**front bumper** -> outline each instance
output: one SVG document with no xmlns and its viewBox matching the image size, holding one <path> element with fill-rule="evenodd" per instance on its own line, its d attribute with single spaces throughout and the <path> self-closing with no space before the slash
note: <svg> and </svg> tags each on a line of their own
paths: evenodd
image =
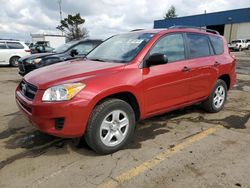
<svg viewBox="0 0 250 188">
<path fill-rule="evenodd" d="M 68 138 L 79 137 L 83 135 L 85 130 L 89 114 L 88 108 L 87 107 L 89 102 L 84 99 L 79 98 L 75 97 L 75 98 L 69 101 L 61 102 L 41 102 L 43 91 L 38 90 L 34 99 L 32 100 L 27 99 L 22 93 L 19 86 L 16 91 L 16 102 L 19 108 L 32 124 L 39 130 L 48 134 L 60 137 L 64 137 Z M 58 119 L 63 120 L 63 125 L 61 129 L 56 128 L 56 124 Z"/>
<path fill-rule="evenodd" d="M 26 64 L 22 62 L 19 61 L 18 63 L 19 73 L 22 77 L 23 76 L 36 69 L 38 68 L 33 64 Z"/>
<path fill-rule="evenodd" d="M 230 50 L 239 50 L 239 46 L 234 45 L 230 45 L 228 46 Z"/>
</svg>

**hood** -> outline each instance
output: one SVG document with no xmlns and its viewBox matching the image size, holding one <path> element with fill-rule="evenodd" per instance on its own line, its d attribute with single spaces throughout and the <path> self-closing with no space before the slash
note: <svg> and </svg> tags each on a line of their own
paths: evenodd
<svg viewBox="0 0 250 188">
<path fill-rule="evenodd" d="M 103 74 L 109 74 L 123 69 L 125 65 L 125 64 L 120 63 L 104 62 L 84 60 L 74 60 L 72 61 L 68 61 L 44 67 L 33 71 L 26 75 L 24 78 L 27 82 L 35 86 L 39 89 L 46 89 L 49 87 L 62 84 L 65 83 L 76 82 L 80 82 L 88 78 L 93 77 L 98 75 L 99 76 Z"/>
<path fill-rule="evenodd" d="M 19 62 L 20 61 L 31 60 L 31 59 L 42 58 L 49 56 L 54 55 L 54 53 L 36 53 L 38 54 L 34 54 L 20 58 Z"/>
</svg>

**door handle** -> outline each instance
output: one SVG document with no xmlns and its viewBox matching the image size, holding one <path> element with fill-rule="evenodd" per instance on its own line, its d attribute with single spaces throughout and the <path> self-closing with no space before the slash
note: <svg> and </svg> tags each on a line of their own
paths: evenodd
<svg viewBox="0 0 250 188">
<path fill-rule="evenodd" d="M 215 67 L 217 67 L 221 64 L 220 63 L 216 61 L 214 64 Z"/>
<path fill-rule="evenodd" d="M 182 72 L 188 72 L 192 69 L 190 68 L 185 66 L 182 70 Z"/>
</svg>

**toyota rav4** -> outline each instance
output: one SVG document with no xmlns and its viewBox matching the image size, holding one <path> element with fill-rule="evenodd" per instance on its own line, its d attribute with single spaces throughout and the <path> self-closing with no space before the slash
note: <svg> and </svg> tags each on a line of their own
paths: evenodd
<svg viewBox="0 0 250 188">
<path fill-rule="evenodd" d="M 230 55 L 226 40 L 216 32 L 204 29 L 181 27 L 174 27 L 169 29 L 157 30 L 140 30 L 114 36 L 108 39 L 88 54 L 84 60 L 72 60 L 39 69 L 27 74 L 16 89 L 16 101 L 20 109 L 28 118 L 32 124 L 41 131 L 55 136 L 72 138 L 83 136 L 89 146 L 97 152 L 103 154 L 111 153 L 120 149 L 130 141 L 134 132 L 136 122 L 140 120 L 199 102 L 209 112 L 219 112 L 225 104 L 228 90 L 234 86 L 236 78 L 234 57 Z"/>
</svg>

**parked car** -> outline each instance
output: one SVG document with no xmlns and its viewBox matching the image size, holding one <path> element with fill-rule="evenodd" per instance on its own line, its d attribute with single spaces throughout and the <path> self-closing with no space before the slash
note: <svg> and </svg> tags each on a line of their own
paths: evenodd
<svg viewBox="0 0 250 188">
<path fill-rule="evenodd" d="M 32 55 L 33 54 L 38 53 L 48 53 L 53 51 L 55 49 L 49 46 L 49 42 L 47 41 L 39 41 L 34 44 L 33 43 L 29 46 L 31 50 Z"/>
<path fill-rule="evenodd" d="M 246 39 L 247 47 L 248 45 L 248 50 L 250 50 L 250 39 Z"/>
<path fill-rule="evenodd" d="M 53 64 L 68 60 L 83 57 L 91 50 L 102 42 L 101 40 L 92 40 L 88 39 L 90 40 L 75 41 L 69 42 L 57 48 L 51 53 L 49 53 L 33 54 L 24 58 L 19 59 L 18 63 L 19 67 L 19 74 L 23 76 L 24 75 L 30 72 L 35 69 L 39 68 Z"/>
<path fill-rule="evenodd" d="M 236 78 L 235 69 L 235 60 L 229 51 L 226 40 L 222 36 L 198 29 L 182 27 L 175 27 L 162 30 L 144 30 L 113 36 L 98 46 L 87 55 L 85 59 L 69 61 L 36 70 L 26 75 L 16 90 L 16 101 L 21 111 L 25 114 L 35 127 L 43 132 L 60 137 L 84 137 L 89 146 L 99 153 L 104 154 L 115 152 L 127 144 L 133 136 L 136 122 L 140 120 L 199 102 L 202 102 L 203 107 L 209 112 L 219 112 L 225 104 L 228 90 L 234 86 Z"/>
<path fill-rule="evenodd" d="M 244 49 L 248 49 L 248 45 L 247 41 L 242 39 L 237 39 L 239 40 L 234 40 L 230 43 L 228 45 L 229 49 L 232 50 L 242 51 Z"/>
<path fill-rule="evenodd" d="M 30 50 L 28 46 L 23 42 L 15 40 L 9 40 L 1 39 L 0 42 L 0 65 L 3 65 L 18 66 L 18 62 L 19 58 L 29 55 L 30 55 Z"/>
</svg>

